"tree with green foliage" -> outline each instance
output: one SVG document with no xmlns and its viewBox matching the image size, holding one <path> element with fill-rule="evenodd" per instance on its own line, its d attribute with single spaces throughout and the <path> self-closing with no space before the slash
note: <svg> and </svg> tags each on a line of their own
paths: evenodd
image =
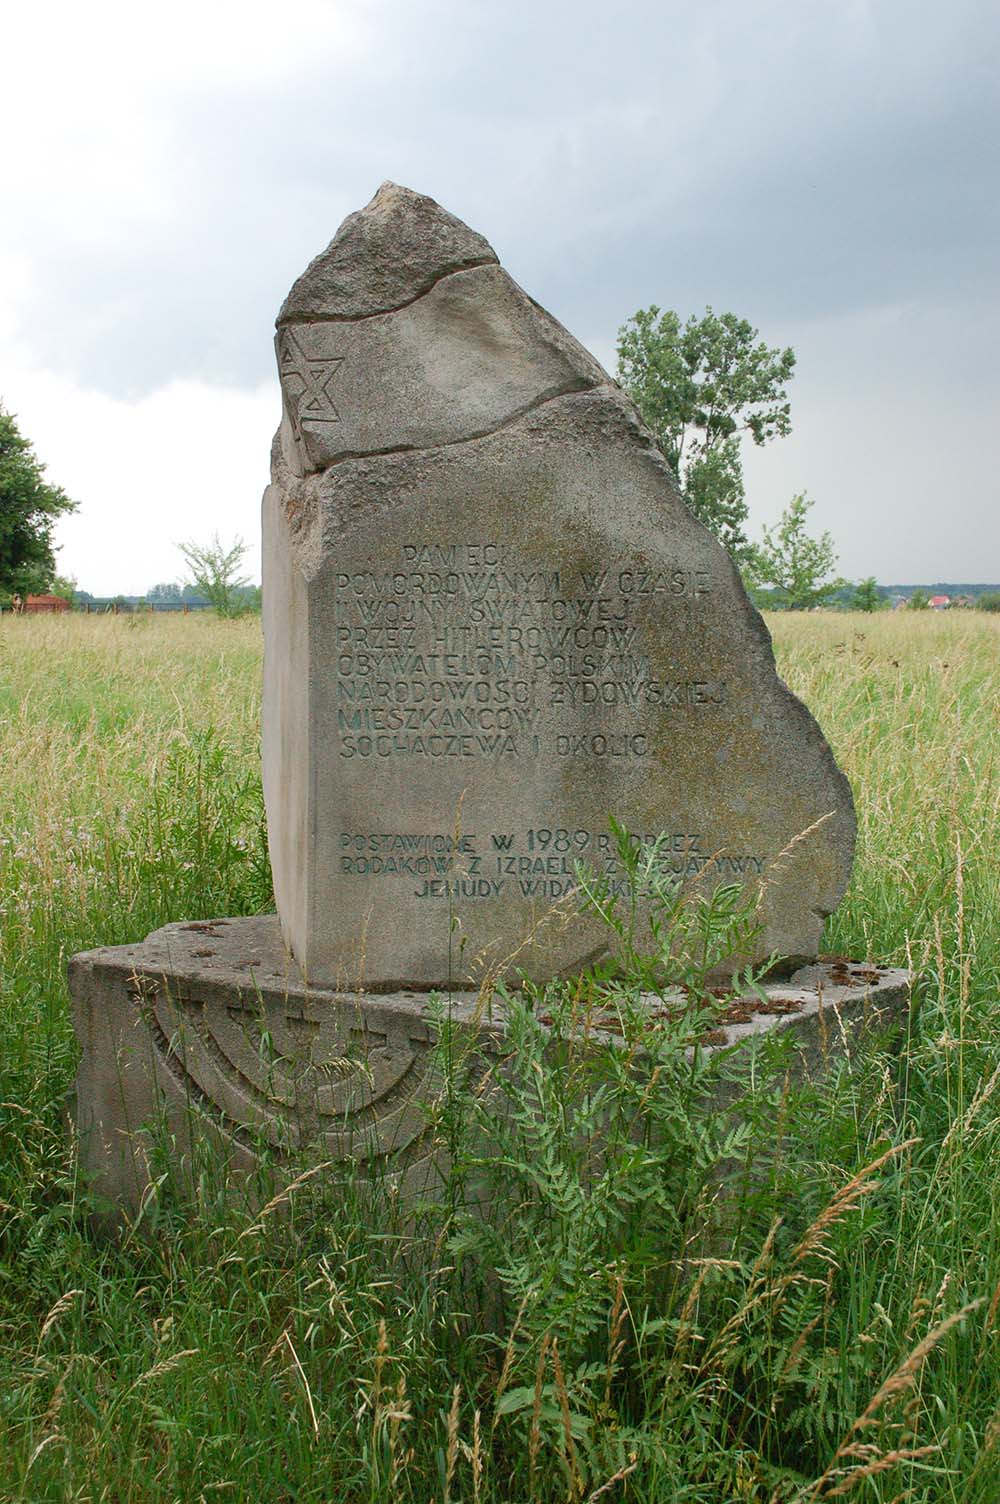
<svg viewBox="0 0 1000 1504">
<path fill-rule="evenodd" d="M 837 555 L 832 536 L 826 530 L 816 539 L 806 532 L 807 514 L 813 504 L 803 492 L 792 498 L 774 529 L 763 528 L 762 544 L 750 546 L 745 572 L 751 586 L 769 588 L 774 592 L 773 604 L 784 609 L 801 610 L 825 604 L 844 584 L 839 578 L 827 579 L 836 564 Z"/>
<path fill-rule="evenodd" d="M 652 306 L 633 315 L 618 333 L 618 380 L 635 402 L 669 464 L 688 506 L 738 560 L 747 557 L 748 543 L 743 528 L 747 517 L 739 439 L 746 432 L 759 445 L 790 432 L 790 407 L 784 387 L 794 372 L 795 352 L 767 347 L 751 324 L 729 312 L 717 316 L 709 306 L 702 317 L 691 316 L 684 324 L 676 312 Z"/>
<path fill-rule="evenodd" d="M 56 570 L 52 537 L 53 526 L 57 518 L 76 509 L 77 503 L 69 498 L 62 488 L 47 483 L 43 478 L 45 467 L 37 458 L 32 445 L 19 431 L 15 417 L 0 404 L 0 595 L 7 597 L 17 594 L 42 593 L 49 589 Z"/>
<path fill-rule="evenodd" d="M 980 594 L 975 604 L 979 610 L 990 612 L 1000 612 L 1000 591 L 991 591 Z"/>
<path fill-rule="evenodd" d="M 916 589 L 911 594 L 907 603 L 907 609 L 914 610 L 925 610 L 929 609 L 929 597 L 927 592 L 922 589 Z"/>
<path fill-rule="evenodd" d="M 880 591 L 874 576 L 864 578 L 856 587 L 850 602 L 852 609 L 870 613 L 883 609 L 886 602 Z"/>
<path fill-rule="evenodd" d="M 182 543 L 178 545 L 189 568 L 193 585 L 199 596 L 208 601 L 220 617 L 234 617 L 243 614 L 248 608 L 244 592 L 250 582 L 248 577 L 239 573 L 248 545 L 238 536 L 228 548 L 222 544 L 216 533 L 208 545 L 199 545 L 193 542 Z"/>
<path fill-rule="evenodd" d="M 56 574 L 49 583 L 48 588 L 49 593 L 66 600 L 70 605 L 74 605 L 77 598 L 77 580 L 70 576 L 63 576 Z"/>
<path fill-rule="evenodd" d="M 147 601 L 151 603 L 180 603 L 182 599 L 182 587 L 180 583 L 174 582 L 160 582 L 149 588 L 146 595 Z"/>
</svg>

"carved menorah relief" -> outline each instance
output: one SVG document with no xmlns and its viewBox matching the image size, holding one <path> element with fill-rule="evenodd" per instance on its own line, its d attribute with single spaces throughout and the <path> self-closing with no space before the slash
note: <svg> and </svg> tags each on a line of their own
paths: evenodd
<svg viewBox="0 0 1000 1504">
<path fill-rule="evenodd" d="M 267 1145 L 271 1152 L 288 1157 L 313 1146 L 327 1158 L 390 1159 L 396 1169 L 418 1157 L 429 1128 L 422 1100 L 428 1081 L 428 1032 L 418 1022 L 386 1032 L 359 1022 L 350 1002 L 341 1006 L 259 997 L 224 1003 L 158 987 L 146 1001 L 158 1081 L 163 1089 L 177 1091 L 246 1150 Z"/>
</svg>

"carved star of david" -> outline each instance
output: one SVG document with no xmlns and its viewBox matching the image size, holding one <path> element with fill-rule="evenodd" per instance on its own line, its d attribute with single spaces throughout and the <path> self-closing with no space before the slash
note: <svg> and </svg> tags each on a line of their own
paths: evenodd
<svg viewBox="0 0 1000 1504">
<path fill-rule="evenodd" d="M 283 387 L 288 398 L 294 399 L 294 411 L 290 400 L 289 411 L 296 437 L 301 443 L 302 437 L 302 425 L 306 423 L 335 423 L 340 421 L 340 415 L 331 395 L 331 389 L 345 357 L 329 357 L 311 358 L 307 356 L 293 329 L 286 329 L 282 332 L 280 370 Z"/>
</svg>

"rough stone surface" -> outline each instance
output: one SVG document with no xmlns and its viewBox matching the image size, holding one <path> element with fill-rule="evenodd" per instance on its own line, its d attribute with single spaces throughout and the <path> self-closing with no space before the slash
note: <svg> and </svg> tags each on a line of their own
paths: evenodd
<svg viewBox="0 0 1000 1504">
<path fill-rule="evenodd" d="M 248 1177 L 264 1154 L 275 1167 L 348 1159 L 383 1168 L 407 1196 L 433 1187 L 444 1164 L 422 1105 L 436 1089 L 427 1060 L 435 1029 L 426 993 L 402 992 L 373 998 L 308 988 L 283 943 L 276 916 L 169 925 L 137 945 L 96 950 L 73 957 L 69 973 L 75 1025 L 82 1052 L 76 1085 L 76 1112 L 82 1164 L 118 1215 L 135 1216 L 153 1179 L 155 1150 L 166 1144 L 176 1172 L 196 1180 L 200 1148 L 208 1144 L 231 1168 L 232 1195 L 250 1194 Z M 909 973 L 880 967 L 819 963 L 766 990 L 769 1002 L 737 1005 L 705 1047 L 748 1046 L 774 1032 L 791 1031 L 802 1075 L 822 1073 L 828 1059 L 895 1025 L 906 1015 Z M 472 1032 L 485 1060 L 503 1052 L 503 1005 L 466 993 L 452 995 L 450 1015 L 459 1029 Z"/>
<path fill-rule="evenodd" d="M 571 970 L 604 947 L 606 934 L 574 911 L 576 858 L 621 883 L 609 836 L 609 815 L 643 837 L 664 833 L 677 879 L 710 886 L 736 878 L 761 898 L 760 955 L 815 956 L 823 917 L 839 903 L 850 873 L 855 827 L 851 792 L 813 718 L 777 677 L 769 635 L 726 553 L 688 511 L 636 410 L 584 349 L 509 279 L 484 241 L 428 199 L 387 184 L 297 282 L 280 316 L 277 344 L 284 410 L 264 501 L 264 775 L 277 906 L 286 939 L 312 985 L 475 985 L 484 973 L 525 970 L 537 979 Z"/>
<path fill-rule="evenodd" d="M 496 255 L 486 240 L 427 197 L 386 182 L 366 208 L 347 217 L 329 246 L 315 258 L 293 286 L 278 316 L 279 325 L 292 321 L 359 318 L 397 308 L 426 292 L 437 280 L 448 273 L 480 264 L 497 263 Z"/>
<path fill-rule="evenodd" d="M 283 454 L 299 476 L 357 455 L 426 448 L 469 440 L 491 432 L 540 403 L 586 387 L 601 376 L 599 369 L 555 324 L 546 324 L 530 301 L 498 266 L 488 265 L 443 275 L 422 297 L 388 313 L 351 321 L 329 320 L 282 324 L 275 339 L 284 396 Z"/>
</svg>

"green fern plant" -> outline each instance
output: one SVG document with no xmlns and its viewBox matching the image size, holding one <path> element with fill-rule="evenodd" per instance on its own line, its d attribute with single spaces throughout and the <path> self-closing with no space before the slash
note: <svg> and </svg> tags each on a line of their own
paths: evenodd
<svg viewBox="0 0 1000 1504">
<path fill-rule="evenodd" d="M 643 843 L 612 817 L 610 823 L 620 869 L 624 876 L 625 892 L 605 874 L 597 875 L 585 862 L 576 863 L 576 876 L 586 907 L 601 920 L 615 940 L 615 954 L 599 976 L 619 975 L 626 986 L 657 993 L 674 986 L 694 1001 L 705 1002 L 713 993 L 721 971 L 734 970 L 739 959 L 751 953 L 761 927 L 755 901 L 739 883 L 720 884 L 710 891 L 682 883 L 663 860 L 663 837 Z M 774 954 L 761 965 L 742 972 L 733 985 L 736 991 L 758 991 L 759 978 L 779 959 Z"/>
<path fill-rule="evenodd" d="M 629 1316 L 619 1321 L 616 1391 L 638 1382 L 628 1363 L 638 1325 L 669 1316 L 688 1288 L 696 1245 L 707 1246 L 717 1219 L 721 1170 L 746 1154 L 751 1128 L 738 1109 L 746 1063 L 707 1042 L 726 1002 L 715 982 L 719 967 L 751 947 L 757 919 L 743 891 L 729 884 L 709 894 L 678 887 L 655 842 L 644 846 L 620 825 L 612 826 L 627 887 L 624 896 L 581 867 L 577 873 L 585 903 L 612 933 L 616 957 L 574 979 L 499 989 L 505 1030 L 486 1074 L 480 1047 L 452 1023 L 446 1001 L 437 1003 L 438 1063 L 442 1084 L 435 1108 L 437 1129 L 448 1142 L 452 1168 L 442 1211 L 449 1253 L 494 1316 L 494 1327 L 513 1344 L 506 1362 L 511 1380 L 496 1413 L 530 1445 L 532 1427 L 564 1427 L 582 1468 L 596 1408 L 607 1401 L 607 1333 L 613 1301 Z M 558 1333 L 559 1373 L 537 1379 L 538 1364 L 553 1333 Z M 758 987 L 758 971 L 741 975 L 738 989 Z M 602 1454 L 593 1475 L 622 1461 Z"/>
</svg>

